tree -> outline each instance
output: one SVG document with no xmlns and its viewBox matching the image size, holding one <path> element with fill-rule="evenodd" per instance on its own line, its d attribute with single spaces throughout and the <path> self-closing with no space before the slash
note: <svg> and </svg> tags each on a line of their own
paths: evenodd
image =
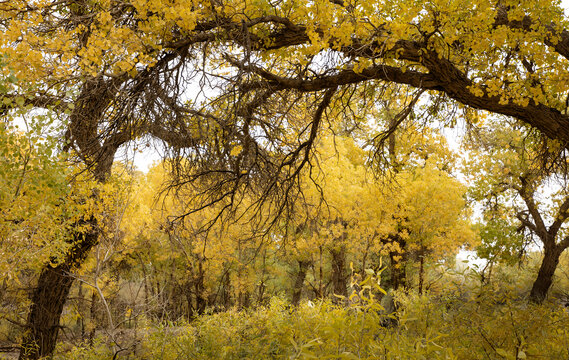
<svg viewBox="0 0 569 360">
<path fill-rule="evenodd" d="M 493 126 L 485 130 L 479 130 L 477 140 L 472 143 L 470 156 L 472 160 L 471 169 L 475 186 L 471 192 L 474 198 L 484 202 L 486 218 L 486 235 L 491 235 L 492 227 L 508 218 L 519 223 L 516 229 L 518 233 L 525 229 L 533 236 L 537 238 L 543 247 L 544 257 L 537 276 L 530 293 L 530 300 L 539 304 L 545 299 L 552 282 L 554 273 L 562 253 L 569 245 L 569 239 L 567 235 L 566 222 L 569 217 L 569 196 L 566 185 L 567 173 L 567 164 L 565 158 L 558 162 L 550 161 L 560 146 L 559 142 L 548 140 L 524 127 L 511 123 L 504 127 L 500 121 L 493 121 Z M 525 242 L 517 235 L 511 235 L 509 247 L 518 243 L 514 248 L 518 253 Z M 492 246 L 496 246 L 503 241 L 494 236 L 488 240 L 497 242 Z M 501 225 L 503 231 L 513 226 L 506 223 Z M 539 161 L 544 161 L 549 165 L 545 168 Z"/>
<path fill-rule="evenodd" d="M 293 259 L 299 263 L 292 299 L 298 300 L 306 274 L 306 268 L 311 265 L 322 265 L 321 254 L 324 249 L 330 256 L 329 280 L 334 294 L 345 296 L 347 287 L 347 264 L 352 263 L 355 270 L 363 273 L 366 269 L 374 267 L 381 256 L 390 256 L 391 287 L 405 286 L 405 268 L 415 260 L 419 263 L 419 290 L 423 289 L 424 263 L 454 256 L 460 247 L 474 244 L 474 234 L 467 219 L 466 205 L 464 197 L 467 188 L 448 173 L 454 165 L 453 153 L 446 148 L 446 142 L 435 132 L 427 128 L 420 131 L 412 129 L 398 129 L 398 136 L 402 138 L 397 147 L 397 155 L 390 160 L 398 164 L 396 174 L 386 174 L 388 178 L 378 179 L 366 170 L 366 159 L 374 155 L 365 152 L 350 137 L 324 137 L 316 143 L 317 165 L 305 171 L 302 186 L 302 197 L 303 211 L 298 211 L 295 217 L 286 222 L 294 225 L 287 245 L 293 254 Z M 319 292 L 322 297 L 322 279 L 319 279 Z"/>
<path fill-rule="evenodd" d="M 418 289 L 421 294 L 424 289 L 424 265 L 427 260 L 435 261 L 454 257 L 460 248 L 474 245 L 475 238 L 467 216 L 465 199 L 466 187 L 447 173 L 439 170 L 428 161 L 425 165 L 401 176 L 401 189 L 398 194 L 399 211 L 395 213 L 397 218 L 401 234 L 399 236 L 405 239 L 404 253 L 415 254 L 419 264 L 419 270 Z M 400 265 L 405 266 L 404 262 Z"/>
<path fill-rule="evenodd" d="M 461 1 L 441 2 L 356 2 L 337 0 L 262 2 L 244 3 L 240 1 L 65 1 L 43 2 L 20 0 L 0 3 L 1 52 L 5 60 L 2 75 L 12 74 L 26 82 L 12 87 L 2 98 L 2 114 L 13 108 L 47 108 L 65 120 L 67 145 L 92 171 L 92 176 L 102 182 L 108 178 L 117 149 L 129 143 L 153 137 L 165 141 L 176 159 L 187 158 L 187 162 L 174 161 L 181 183 L 200 177 L 212 183 L 202 197 L 204 205 L 239 198 L 248 187 L 261 199 L 279 203 L 273 215 L 280 215 L 291 208 L 284 205 L 298 179 L 298 171 L 310 160 L 311 147 L 325 123 L 325 115 L 341 114 L 357 124 L 366 117 L 365 110 L 379 98 L 411 88 L 429 90 L 431 99 L 438 93 L 464 105 L 514 117 L 561 141 L 563 150 L 569 139 L 568 116 L 565 112 L 568 85 L 565 71 L 569 54 L 569 34 L 563 12 L 557 3 L 502 1 L 495 4 L 482 1 L 465 4 Z M 91 231 L 76 231 L 73 254 L 65 268 L 50 269 L 40 278 L 41 288 L 59 289 L 52 303 L 64 303 L 69 285 L 64 274 L 79 264 L 98 239 L 95 220 L 90 223 Z M 211 94 L 200 93 L 192 100 L 186 90 L 193 83 L 212 89 Z M 49 354 L 54 346 L 48 345 L 30 358 Z M 47 328 L 58 329 L 52 318 Z M 438 110 L 447 102 L 435 101 Z M 50 308 L 46 303 L 31 308 Z"/>
</svg>

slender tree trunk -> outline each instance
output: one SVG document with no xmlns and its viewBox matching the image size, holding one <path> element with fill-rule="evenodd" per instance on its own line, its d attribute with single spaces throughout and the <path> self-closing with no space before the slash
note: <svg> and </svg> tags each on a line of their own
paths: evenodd
<svg viewBox="0 0 569 360">
<path fill-rule="evenodd" d="M 184 287 L 184 291 L 187 307 L 186 318 L 188 321 L 192 321 L 194 319 L 195 315 L 193 303 L 193 300 L 191 288 L 191 284 L 188 280 L 188 282 L 186 282 Z"/>
<path fill-rule="evenodd" d="M 266 258 L 267 260 L 267 250 L 265 249 L 263 253 L 262 270 L 261 275 L 261 279 L 258 288 L 257 304 L 259 305 L 263 304 L 264 300 L 264 296 L 266 288 L 266 283 L 265 283 L 267 271 Z"/>
<path fill-rule="evenodd" d="M 63 308 L 74 280 L 70 273 L 74 268 L 82 263 L 88 252 L 97 242 L 98 234 L 95 219 L 79 225 L 83 226 L 88 225 L 92 226 L 90 232 L 77 234 L 74 240 L 75 245 L 70 250 L 66 258 L 61 264 L 54 266 L 50 264 L 46 265 L 40 274 L 37 285 L 31 295 L 32 304 L 28 315 L 27 326 L 21 345 L 19 360 L 26 360 L 37 359 L 50 356 L 54 351 L 60 327 L 59 323 Z"/>
<path fill-rule="evenodd" d="M 324 297 L 323 278 L 323 247 L 321 244 L 319 247 L 319 279 L 318 294 L 318 298 L 322 299 Z"/>
<path fill-rule="evenodd" d="M 202 315 L 205 311 L 207 303 L 207 299 L 205 297 L 205 290 L 204 281 L 205 273 L 203 267 L 203 260 L 201 257 L 198 261 L 198 272 L 197 277 L 195 283 L 196 305 L 196 310 L 198 315 Z"/>
<path fill-rule="evenodd" d="M 77 305 L 78 312 L 81 316 L 79 316 L 77 320 L 77 324 L 80 330 L 80 334 L 81 340 L 85 340 L 85 320 L 83 315 L 86 311 L 86 305 L 83 292 L 83 287 L 81 282 L 79 282 L 78 296 Z"/>
<path fill-rule="evenodd" d="M 89 321 L 91 325 L 90 330 L 88 335 L 89 343 L 92 347 L 94 340 L 96 331 L 99 325 L 99 320 L 97 308 L 98 306 L 97 305 L 99 298 L 96 291 L 93 291 L 91 295 L 90 316 Z"/>
<path fill-rule="evenodd" d="M 229 310 L 231 308 L 232 304 L 231 288 L 230 269 L 228 268 L 223 276 L 222 295 L 222 302 L 225 309 L 225 310 Z"/>
<path fill-rule="evenodd" d="M 481 273 L 481 285 L 485 285 L 490 283 L 491 279 L 494 261 L 494 259 L 490 259 L 482 270 Z"/>
<path fill-rule="evenodd" d="M 150 306 L 149 297 L 149 293 L 148 276 L 146 271 L 146 267 L 140 254 L 138 254 L 138 256 L 143 275 L 144 295 L 144 308 L 145 314 L 149 313 Z"/>
<path fill-rule="evenodd" d="M 422 250 L 419 256 L 420 260 L 419 279 L 419 294 L 422 295 L 423 293 L 424 273 L 424 257 L 423 252 Z"/>
<path fill-rule="evenodd" d="M 563 250 L 559 246 L 545 246 L 544 257 L 539 270 L 538 275 L 532 287 L 530 294 L 530 301 L 537 304 L 541 304 L 545 299 L 553 280 L 553 276 L 559 262 L 560 256 Z"/>
<path fill-rule="evenodd" d="M 292 306 L 298 306 L 300 301 L 304 282 L 306 277 L 306 275 L 310 262 L 308 261 L 304 261 L 298 260 L 299 270 L 296 276 L 292 294 Z"/>
</svg>

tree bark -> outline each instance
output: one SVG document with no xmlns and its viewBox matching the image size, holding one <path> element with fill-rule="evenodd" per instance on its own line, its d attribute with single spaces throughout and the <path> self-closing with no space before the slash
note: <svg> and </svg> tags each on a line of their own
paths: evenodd
<svg viewBox="0 0 569 360">
<path fill-rule="evenodd" d="M 332 282 L 334 295 L 337 295 L 347 297 L 347 278 L 345 272 L 345 267 L 346 257 L 344 245 L 338 249 L 334 249 L 330 250 L 332 257 Z M 338 298 L 334 297 L 333 302 L 338 302 Z"/>
<path fill-rule="evenodd" d="M 70 250 L 65 260 L 58 265 L 54 266 L 50 264 L 46 265 L 40 274 L 37 285 L 31 295 L 32 305 L 28 315 L 27 326 L 21 345 L 19 360 L 33 360 L 50 356 L 54 351 L 60 327 L 60 318 L 70 290 L 74 280 L 70 273 L 74 268 L 82 263 L 88 252 L 96 243 L 99 234 L 96 228 L 96 221 L 93 219 L 88 222 L 92 229 L 86 233 L 80 233 L 75 236 L 74 241 L 75 245 Z M 86 226 L 85 222 L 77 225 Z"/>
<path fill-rule="evenodd" d="M 299 305 L 302 293 L 303 286 L 310 263 L 309 261 L 304 261 L 298 260 L 299 269 L 297 274 L 293 288 L 291 304 L 295 307 Z"/>
<path fill-rule="evenodd" d="M 545 299 L 553 280 L 553 276 L 558 265 L 562 249 L 558 246 L 554 246 L 552 247 L 546 247 L 544 253 L 544 257 L 538 273 L 538 275 L 532 287 L 530 294 L 530 301 L 537 304 L 541 304 Z"/>
</svg>

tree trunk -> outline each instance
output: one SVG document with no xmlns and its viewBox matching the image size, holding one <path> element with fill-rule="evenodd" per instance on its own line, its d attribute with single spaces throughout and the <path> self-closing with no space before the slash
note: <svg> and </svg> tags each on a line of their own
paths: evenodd
<svg viewBox="0 0 569 360">
<path fill-rule="evenodd" d="M 99 298 L 96 291 L 93 291 L 91 295 L 90 316 L 89 322 L 90 324 L 90 330 L 88 336 L 90 346 L 93 346 L 95 335 L 100 323 L 98 312 L 98 305 L 97 305 Z"/>
<path fill-rule="evenodd" d="M 545 299 L 553 280 L 553 276 L 559 262 L 559 259 L 563 249 L 561 249 L 557 246 L 553 246 L 551 247 L 546 247 L 544 253 L 544 257 L 538 273 L 538 275 L 532 287 L 530 294 L 530 301 L 537 304 L 541 304 Z"/>
<path fill-rule="evenodd" d="M 205 290 L 204 281 L 205 273 L 203 267 L 203 259 L 199 257 L 198 262 L 198 273 L 194 283 L 196 300 L 196 310 L 198 315 L 204 314 L 206 307 L 207 303 L 207 299 L 205 297 Z"/>
<path fill-rule="evenodd" d="M 50 264 L 46 265 L 40 274 L 37 285 L 31 295 L 32 303 L 27 322 L 27 328 L 21 344 L 19 360 L 26 360 L 37 359 L 50 356 L 54 351 L 60 326 L 59 321 L 74 278 L 69 273 L 83 262 L 88 252 L 97 241 L 96 221 L 93 219 L 88 222 L 92 230 L 87 233 L 77 234 L 74 238 L 74 245 L 70 250 L 66 258 L 61 264 L 54 266 Z M 77 226 L 86 226 L 86 222 Z"/>
<path fill-rule="evenodd" d="M 424 294 L 423 293 L 424 273 L 424 257 L 423 250 L 422 250 L 420 255 L 419 256 L 420 260 L 419 279 L 419 288 L 418 290 L 420 295 Z"/>
<path fill-rule="evenodd" d="M 321 299 L 324 297 L 323 278 L 323 247 L 321 244 L 319 247 L 319 275 L 318 294 L 317 298 Z"/>
<path fill-rule="evenodd" d="M 403 258 L 398 261 L 394 260 L 397 255 L 403 257 L 403 255 L 398 253 L 390 253 L 391 265 L 391 281 L 392 287 L 395 291 L 401 287 L 406 287 L 406 267 L 405 269 L 406 262 Z"/>
<path fill-rule="evenodd" d="M 406 266 L 407 262 L 406 241 L 402 239 L 399 235 L 395 235 L 394 237 L 390 237 L 389 240 L 398 243 L 401 251 L 391 251 L 389 254 L 391 265 L 391 283 L 392 289 L 396 290 L 401 287 L 406 287 Z"/>
<path fill-rule="evenodd" d="M 298 306 L 300 301 L 304 282 L 306 277 L 306 275 L 310 262 L 308 261 L 304 261 L 298 260 L 299 270 L 296 277 L 293 289 L 292 296 L 292 306 Z"/>
<path fill-rule="evenodd" d="M 77 310 L 80 315 L 86 313 L 86 305 L 83 292 L 83 287 L 81 282 L 79 282 L 78 296 L 77 303 Z M 77 326 L 79 327 L 81 340 L 85 340 L 85 321 L 84 316 L 79 316 L 77 320 Z"/>
<path fill-rule="evenodd" d="M 347 297 L 347 278 L 345 272 L 345 264 L 346 258 L 345 249 L 343 246 L 338 249 L 333 249 L 330 251 L 332 256 L 332 282 L 334 295 L 338 295 L 340 296 Z M 338 298 L 334 296 L 333 302 L 338 302 Z"/>
<path fill-rule="evenodd" d="M 228 267 L 227 269 L 223 276 L 222 293 L 222 302 L 225 310 L 229 310 L 231 308 L 232 304 L 231 287 L 230 270 Z"/>
<path fill-rule="evenodd" d="M 261 306 L 264 302 L 264 296 L 266 288 L 266 282 L 267 266 L 266 262 L 267 258 L 267 250 L 265 249 L 263 253 L 262 268 L 261 275 L 261 279 L 258 288 L 257 305 Z"/>
</svg>

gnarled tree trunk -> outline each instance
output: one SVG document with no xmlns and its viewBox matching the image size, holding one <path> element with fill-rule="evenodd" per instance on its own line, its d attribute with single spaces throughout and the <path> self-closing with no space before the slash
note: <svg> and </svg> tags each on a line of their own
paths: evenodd
<svg viewBox="0 0 569 360">
<path fill-rule="evenodd" d="M 73 234 L 72 245 L 63 261 L 57 265 L 46 264 L 40 274 L 37 285 L 31 295 L 32 304 L 28 315 L 27 328 L 21 344 L 20 360 L 36 359 L 43 357 L 51 356 L 55 348 L 59 327 L 59 320 L 73 281 L 71 273 L 82 264 L 92 247 L 97 244 L 99 231 L 96 219 L 92 218 L 79 222 L 76 228 L 85 230 L 78 230 Z M 76 100 L 74 109 L 70 115 L 70 122 L 66 136 L 69 146 L 74 144 L 80 156 L 96 181 L 103 184 L 110 175 L 115 154 L 119 147 L 131 139 L 123 134 L 101 138 L 98 132 L 98 125 L 111 101 L 116 94 L 117 86 L 125 79 L 119 78 L 108 81 L 99 76 L 85 81 L 80 94 Z M 98 194 L 94 192 L 93 196 L 98 200 Z"/>
</svg>

